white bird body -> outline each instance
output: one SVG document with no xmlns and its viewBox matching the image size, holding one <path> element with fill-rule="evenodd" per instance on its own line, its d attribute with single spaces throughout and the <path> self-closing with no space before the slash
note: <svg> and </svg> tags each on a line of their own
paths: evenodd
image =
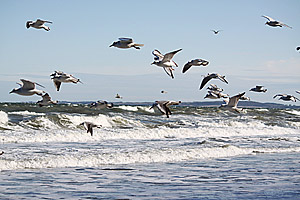
<svg viewBox="0 0 300 200">
<path fill-rule="evenodd" d="M 152 53 L 155 57 L 154 58 L 154 62 L 151 64 L 154 64 L 160 67 L 164 67 L 163 68 L 168 75 L 173 78 L 174 78 L 173 72 L 171 72 L 175 70 L 174 69 L 173 67 L 178 67 L 177 63 L 172 60 L 175 54 L 182 50 L 183 49 L 179 49 L 175 51 L 171 52 L 168 53 L 164 55 L 159 52 L 159 51 L 155 49 Z"/>
<path fill-rule="evenodd" d="M 37 90 L 35 87 L 35 85 L 39 85 L 39 86 L 43 87 L 43 86 L 39 84 L 28 80 L 20 79 L 22 81 L 22 85 L 21 83 L 16 83 L 18 84 L 22 87 L 13 89 L 10 93 L 14 93 L 25 96 L 31 96 L 35 94 L 42 96 L 42 95 L 44 92 L 45 91 Z"/>
<path fill-rule="evenodd" d="M 69 74 L 59 71 L 55 71 L 54 73 L 50 75 L 52 80 L 53 80 L 55 86 L 58 92 L 60 88 L 62 82 L 67 83 L 73 83 L 77 84 L 78 82 L 83 83 L 80 80 L 80 79 L 74 77 L 73 75 Z"/>
<path fill-rule="evenodd" d="M 274 27 L 280 27 L 284 26 L 289 28 L 293 28 L 281 22 L 277 21 L 270 17 L 266 16 L 263 15 L 262 17 L 266 18 L 268 21 L 264 24 Z"/>
<path fill-rule="evenodd" d="M 158 109 L 161 113 L 166 115 L 168 119 L 170 117 L 168 116 L 172 114 L 168 106 L 173 105 L 178 105 L 182 102 L 180 101 L 155 101 L 155 102 L 150 109 L 154 109 L 155 107 L 158 108 Z"/>
<path fill-rule="evenodd" d="M 38 101 L 37 104 L 41 107 L 43 106 L 47 106 L 51 104 L 57 104 L 58 102 L 59 101 L 55 101 L 51 100 L 51 98 L 47 92 L 46 95 L 45 93 L 42 97 L 42 100 Z"/>
<path fill-rule="evenodd" d="M 214 84 L 210 84 L 210 85 L 207 89 L 209 90 L 221 92 L 224 91 L 223 89 L 218 87 L 218 86 Z"/>
<path fill-rule="evenodd" d="M 245 93 L 244 91 L 243 93 L 241 93 L 232 97 L 229 97 L 229 101 L 228 98 L 226 99 L 224 99 L 225 104 L 222 104 L 220 107 L 220 108 L 225 109 L 232 110 L 230 111 L 235 111 L 240 113 L 243 109 L 241 108 L 237 108 L 238 103 L 240 99 Z"/>
<path fill-rule="evenodd" d="M 43 29 L 47 31 L 51 30 L 50 29 L 49 27 L 44 24 L 47 23 L 52 23 L 52 22 L 39 19 L 38 18 L 35 22 L 31 21 L 27 21 L 26 23 L 26 27 L 28 28 L 32 27 L 38 29 Z"/>
<path fill-rule="evenodd" d="M 132 47 L 136 49 L 141 49 L 139 48 L 145 45 L 143 44 L 138 44 L 132 41 L 134 40 L 131 38 L 119 38 L 119 41 L 116 42 L 112 42 L 114 43 L 109 46 L 110 47 L 114 47 L 112 46 L 119 48 L 125 49 L 132 48 Z"/>
</svg>

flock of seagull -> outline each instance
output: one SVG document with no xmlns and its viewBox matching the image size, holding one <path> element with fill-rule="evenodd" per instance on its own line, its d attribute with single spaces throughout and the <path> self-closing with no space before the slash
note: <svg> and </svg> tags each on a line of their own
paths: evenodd
<svg viewBox="0 0 300 200">
<path fill-rule="evenodd" d="M 241 112 L 242 108 L 237 108 L 238 100 L 250 100 L 250 98 L 244 96 L 246 92 L 243 92 L 231 97 L 227 94 L 222 93 L 223 89 L 214 84 L 209 84 L 211 85 L 207 88 L 208 92 L 204 98 L 215 99 L 223 98 L 225 104 L 220 105 L 220 108 Z M 13 89 L 10 93 L 14 93 L 25 96 L 37 95 L 42 96 L 42 99 L 36 103 L 40 106 L 45 106 L 58 103 L 58 101 L 53 101 L 46 91 L 36 89 L 36 85 L 43 88 L 45 87 L 35 82 L 23 79 L 20 79 L 22 83 L 17 83 L 21 87 Z M 156 49 L 152 51 L 155 60 L 151 64 L 158 66 L 163 68 L 167 75 L 174 79 L 174 75 L 173 72 L 178 65 L 172 58 L 179 52 L 183 50 L 181 49 L 176 50 L 165 54 L 163 54 L 158 50 Z M 59 91 L 62 83 L 82 83 L 79 79 L 70 74 L 65 73 L 61 71 L 55 71 L 50 76 L 55 86 L 57 91 Z M 124 49 L 132 48 L 139 49 L 145 45 L 136 43 L 135 43 L 132 38 L 127 38 L 123 37 L 113 43 L 108 47 L 114 47 Z M 177 105 L 181 103 L 181 101 L 155 101 L 155 102 L 150 109 L 157 108 L 160 112 L 168 117 L 172 114 L 169 108 L 172 105 Z M 26 21 L 26 28 L 44 29 L 46 31 L 50 31 L 50 27 L 44 25 L 53 23 L 50 21 L 38 19 L 35 21 Z M 212 79 L 217 79 L 227 84 L 228 82 L 225 77 L 217 73 L 210 73 L 204 77 L 200 85 L 200 91 Z M 202 59 L 194 59 L 189 61 L 183 66 L 182 73 L 186 73 L 192 66 L 207 66 L 210 62 Z M 268 21 L 264 24 L 274 27 L 287 27 L 292 29 L 293 28 L 279 21 L 275 20 L 270 17 L 262 15 Z M 90 107 L 99 109 L 108 108 L 112 108 L 114 104 L 103 101 L 98 101 L 91 104 Z M 299 99 L 292 95 L 286 94 L 277 94 L 272 98 L 280 97 L 279 100 L 290 101 L 300 101 Z M 79 125 L 83 125 L 86 128 L 87 132 L 93 134 L 92 127 L 101 127 L 90 122 L 84 122 Z M 264 93 L 268 90 L 262 86 L 258 85 L 248 91 Z M 214 34 L 218 34 L 223 30 L 211 30 Z M 115 98 L 122 98 L 118 93 Z M 296 47 L 296 51 L 300 51 L 300 47 Z M 165 91 L 161 91 L 161 93 L 168 93 Z M 300 90 L 295 92 L 300 94 Z"/>
</svg>

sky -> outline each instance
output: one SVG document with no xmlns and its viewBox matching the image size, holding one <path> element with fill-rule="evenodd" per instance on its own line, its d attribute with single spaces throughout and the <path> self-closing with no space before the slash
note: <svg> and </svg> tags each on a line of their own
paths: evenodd
<svg viewBox="0 0 300 200">
<path fill-rule="evenodd" d="M 167 100 L 196 101 L 212 101 L 203 99 L 207 92 L 206 88 L 198 90 L 204 75 L 215 72 L 226 76 L 229 85 L 215 79 L 209 82 L 217 85 L 231 96 L 244 91 L 254 101 L 300 105 L 299 102 L 283 102 L 273 98 L 274 94 L 285 93 L 300 97 L 294 90 L 300 90 L 300 53 L 295 50 L 300 44 L 300 0 L 263 0 L 240 1 L 202 0 L 186 0 L 142 1 L 138 0 L 114 1 L 88 0 L 84 1 L 68 0 L 34 1 L 0 0 L 0 69 L 0 102 L 20 102 L 37 101 L 42 98 L 36 95 L 28 97 L 8 93 L 14 88 L 18 87 L 17 83 L 22 78 L 42 84 L 46 88 L 39 88 L 49 93 L 52 99 L 62 101 L 94 101 L 98 100 L 117 101 L 114 97 L 118 93 L 123 97 L 122 101 L 144 101 Z M 153 60 L 152 50 L 157 49 L 164 54 L 182 48 L 172 59 L 180 66 L 174 70 L 174 79 L 168 76 L 162 68 L 151 64 Z M 83 84 L 62 83 L 61 90 L 57 92 L 49 75 L 57 70 L 75 75 Z M 136 42 L 146 45 L 139 50 L 108 47 L 120 37 L 130 37 Z M 25 27 L 26 21 L 40 19 L 52 21 L 49 32 Z M 196 57 L 211 62 L 205 67 L 193 67 L 183 75 L 182 70 L 185 63 Z M 261 15 L 267 15 L 294 28 L 275 28 L 265 25 L 266 19 Z M 269 90 L 265 93 L 255 93 L 248 90 L 256 85 L 263 85 Z M 213 34 L 212 29 L 222 30 L 218 35 Z M 161 94 L 160 90 L 166 90 L 168 94 Z"/>
</svg>

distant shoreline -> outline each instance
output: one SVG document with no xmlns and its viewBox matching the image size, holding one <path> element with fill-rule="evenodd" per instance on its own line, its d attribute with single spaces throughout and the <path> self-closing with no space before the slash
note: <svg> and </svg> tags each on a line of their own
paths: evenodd
<svg viewBox="0 0 300 200">
<path fill-rule="evenodd" d="M 240 106 L 238 107 L 249 108 L 264 108 L 285 109 L 300 109 L 300 106 L 294 105 L 289 104 L 289 105 L 277 103 L 273 103 L 267 102 L 266 103 L 251 101 L 240 101 L 238 105 Z M 204 102 L 198 101 L 195 101 L 191 102 L 182 102 L 179 106 L 203 107 L 218 107 L 224 102 L 220 101 L 216 101 Z M 110 102 L 117 106 L 125 105 L 130 106 L 149 106 L 153 104 L 153 102 L 125 102 L 118 101 L 114 102 Z M 60 101 L 59 104 L 80 104 L 85 105 L 91 103 L 95 101 Z M 36 102 L 32 102 L 30 101 L 28 102 L 0 102 L 0 106 L 2 104 L 36 104 Z"/>
</svg>

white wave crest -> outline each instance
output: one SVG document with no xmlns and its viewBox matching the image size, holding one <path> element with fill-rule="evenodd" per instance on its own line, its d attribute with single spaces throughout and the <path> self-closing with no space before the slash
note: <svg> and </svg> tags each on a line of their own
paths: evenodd
<svg viewBox="0 0 300 200">
<path fill-rule="evenodd" d="M 226 157 L 231 157 L 241 155 L 263 153 L 277 153 L 296 152 L 300 152 L 300 147 L 293 148 L 271 149 L 262 149 L 241 148 L 234 146 L 214 147 L 208 148 L 198 147 L 200 146 L 192 148 L 185 148 L 181 147 L 171 148 L 163 148 L 157 149 L 153 148 L 149 148 L 142 151 L 135 151 L 137 150 L 122 152 L 118 151 L 112 152 L 107 152 L 104 150 L 93 151 L 85 150 L 78 150 L 74 152 L 57 155 L 55 152 L 38 157 L 39 156 L 28 156 L 12 155 L 0 160 L 0 170 L 10 170 L 30 168 L 53 168 L 76 167 L 97 167 L 105 165 L 117 165 L 121 164 L 144 163 L 171 162 L 178 162 L 203 159 L 212 159 Z"/>
<path fill-rule="evenodd" d="M 2 111 L 0 111 L 0 124 L 6 124 L 8 121 L 8 116 L 6 112 Z"/>
<path fill-rule="evenodd" d="M 41 116 L 45 115 L 45 113 L 41 113 L 31 112 L 27 110 L 23 111 L 20 111 L 8 112 L 8 114 L 22 115 L 27 116 L 25 115 L 37 116 Z"/>
</svg>

